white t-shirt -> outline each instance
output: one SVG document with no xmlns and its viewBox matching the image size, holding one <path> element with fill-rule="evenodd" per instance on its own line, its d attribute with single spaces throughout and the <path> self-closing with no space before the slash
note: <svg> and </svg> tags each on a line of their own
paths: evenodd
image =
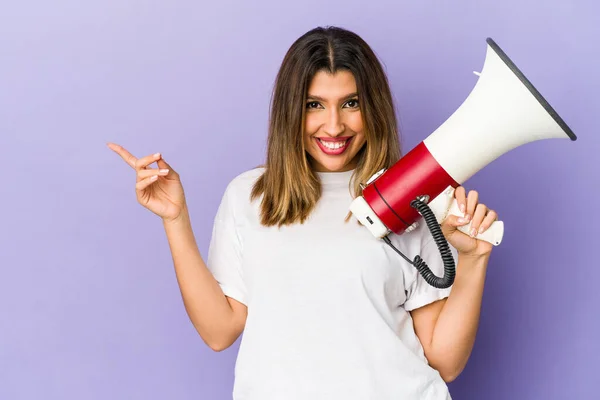
<svg viewBox="0 0 600 400">
<path fill-rule="evenodd" d="M 345 222 L 352 196 L 349 187 L 352 171 L 339 173 L 319 173 L 323 188 L 322 197 L 306 223 L 279 228 L 261 226 L 259 218 L 260 198 L 250 204 L 249 197 L 252 186 L 264 169 L 256 168 L 234 178 L 227 187 L 217 213 L 206 262 L 225 294 L 247 305 L 248 315 L 235 367 L 234 400 L 445 400 L 451 399 L 447 386 L 437 371 L 429 366 L 413 326 L 409 311 L 448 296 L 450 289 L 441 290 L 428 285 L 415 269 L 381 240 L 376 238 L 354 218 Z M 411 259 L 419 253 L 436 275 L 443 276 L 443 263 L 436 244 L 422 219 L 418 228 L 408 233 L 390 236 L 395 246 Z M 456 259 L 456 250 L 451 248 Z"/>
</svg>

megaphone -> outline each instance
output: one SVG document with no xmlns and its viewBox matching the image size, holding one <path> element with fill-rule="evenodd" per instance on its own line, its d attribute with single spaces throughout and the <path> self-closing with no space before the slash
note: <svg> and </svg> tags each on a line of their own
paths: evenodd
<svg viewBox="0 0 600 400">
<path fill-rule="evenodd" d="M 492 38 L 486 38 L 487 50 L 483 68 L 474 87 L 462 105 L 437 129 L 391 167 L 377 172 L 362 186 L 362 195 L 354 199 L 350 206 L 351 213 L 376 237 L 382 239 L 408 262 L 415 266 L 423 278 L 431 285 L 437 288 L 447 288 L 453 284 L 455 275 L 454 260 L 439 224 L 450 214 L 462 216 L 454 195 L 454 190 L 483 168 L 502 155 L 519 146 L 542 139 L 562 138 L 574 141 L 578 138 L 552 107 Z M 444 277 L 437 277 L 418 255 L 411 260 L 392 245 L 388 235 L 392 233 L 401 234 L 413 230 L 422 216 L 435 240 L 444 262 Z M 501 243 L 504 232 L 503 221 L 495 221 L 484 233 L 474 237 L 489 242 L 496 246 Z M 465 233 L 470 231 L 470 224 L 458 228 Z"/>
</svg>

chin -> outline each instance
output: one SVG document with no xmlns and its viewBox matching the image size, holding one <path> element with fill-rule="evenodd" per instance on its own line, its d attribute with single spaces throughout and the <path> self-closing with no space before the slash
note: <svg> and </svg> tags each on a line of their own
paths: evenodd
<svg viewBox="0 0 600 400">
<path fill-rule="evenodd" d="M 348 157 L 333 159 L 330 157 L 318 153 L 309 152 L 311 164 L 314 170 L 320 172 L 342 172 L 350 170 L 356 168 L 356 160 L 353 158 L 348 158 Z"/>
</svg>

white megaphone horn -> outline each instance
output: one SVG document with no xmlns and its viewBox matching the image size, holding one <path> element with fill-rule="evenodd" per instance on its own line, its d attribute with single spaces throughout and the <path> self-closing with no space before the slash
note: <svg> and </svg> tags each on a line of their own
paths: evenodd
<svg viewBox="0 0 600 400">
<path fill-rule="evenodd" d="M 377 237 L 383 239 L 408 261 L 414 265 L 430 285 L 441 288 L 450 286 L 454 279 L 454 262 L 439 226 L 449 213 L 462 216 L 454 196 L 454 189 L 497 158 L 518 146 L 541 139 L 562 138 L 574 141 L 577 137 L 558 114 L 504 52 L 491 38 L 487 38 L 487 52 L 483 68 L 473 89 L 461 106 L 437 129 L 390 168 L 379 171 L 362 186 L 362 194 L 351 203 L 350 212 Z M 394 247 L 387 236 L 391 233 L 399 234 L 412 230 L 422 215 L 439 247 L 445 266 L 445 278 L 436 277 L 418 255 L 412 262 Z M 474 236 L 499 246 L 503 238 L 504 226 L 502 221 L 495 221 L 485 233 Z M 471 223 L 458 229 L 468 234 Z"/>
</svg>

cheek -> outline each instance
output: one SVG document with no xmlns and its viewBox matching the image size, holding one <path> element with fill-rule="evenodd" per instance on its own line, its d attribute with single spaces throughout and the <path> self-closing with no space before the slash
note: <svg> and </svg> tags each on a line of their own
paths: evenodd
<svg viewBox="0 0 600 400">
<path fill-rule="evenodd" d="M 305 131 L 307 135 L 311 135 L 316 133 L 320 124 L 319 120 L 313 115 L 307 115 L 305 119 Z"/>
<path fill-rule="evenodd" d="M 362 133 L 363 131 L 363 125 L 362 118 L 360 112 L 356 112 L 351 114 L 348 118 L 346 122 L 348 128 L 349 128 L 356 133 Z"/>
</svg>

